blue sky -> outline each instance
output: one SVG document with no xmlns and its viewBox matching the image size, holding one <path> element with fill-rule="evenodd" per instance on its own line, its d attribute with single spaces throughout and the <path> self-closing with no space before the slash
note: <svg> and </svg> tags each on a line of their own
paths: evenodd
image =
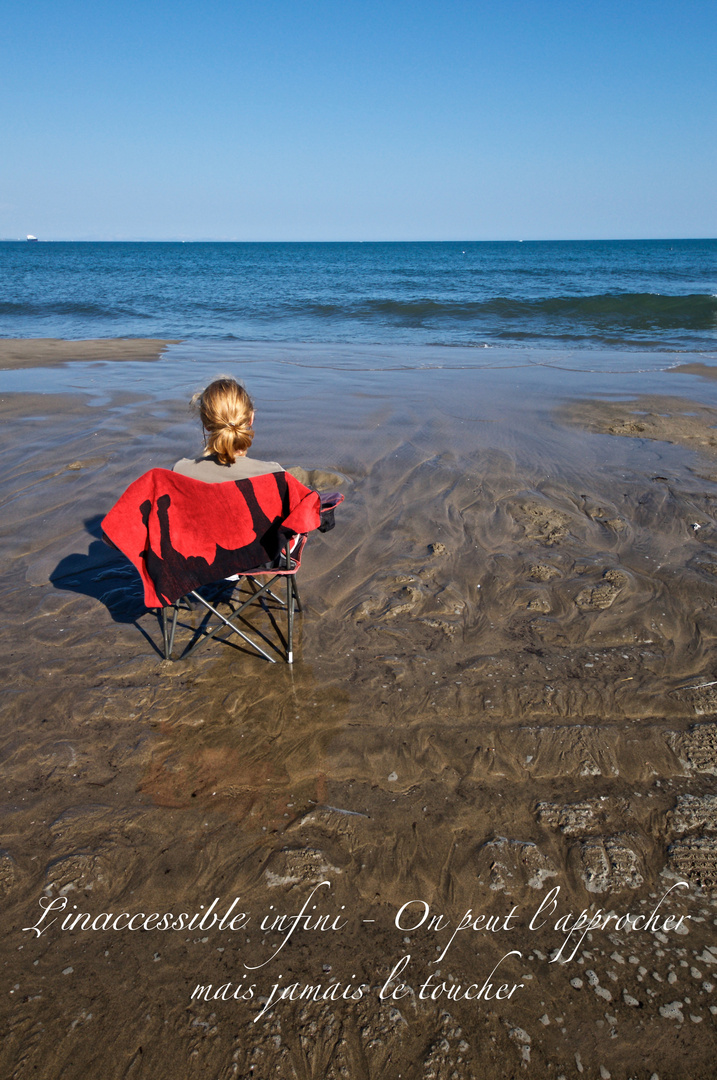
<svg viewBox="0 0 717 1080">
<path fill-rule="evenodd" d="M 29 0 L 4 7 L 0 57 L 0 238 L 34 233 L 44 239 L 407 240 L 716 236 L 717 5 L 711 0 L 627 0 L 584 4 L 577 0 L 448 0 L 438 2 L 274 0 L 143 1 Z"/>
</svg>

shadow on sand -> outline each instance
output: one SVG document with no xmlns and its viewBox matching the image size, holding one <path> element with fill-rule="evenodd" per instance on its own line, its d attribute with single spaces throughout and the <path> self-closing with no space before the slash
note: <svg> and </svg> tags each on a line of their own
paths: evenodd
<svg viewBox="0 0 717 1080">
<path fill-rule="evenodd" d="M 136 570 L 123 554 L 113 549 L 102 540 L 102 515 L 97 515 L 85 521 L 85 528 L 92 539 L 86 554 L 74 553 L 63 558 L 49 577 L 56 589 L 88 596 L 104 604 L 114 621 L 122 623 L 135 623 L 146 611 L 141 580 Z"/>
</svg>

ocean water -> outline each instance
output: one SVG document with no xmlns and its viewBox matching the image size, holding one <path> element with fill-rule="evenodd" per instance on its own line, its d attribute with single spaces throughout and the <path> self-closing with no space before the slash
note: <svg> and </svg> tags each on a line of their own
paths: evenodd
<svg viewBox="0 0 717 1080">
<path fill-rule="evenodd" d="M 648 241 L 352 243 L 0 243 L 0 337 L 160 337 L 212 341 L 435 346 L 514 349 L 607 349 L 707 353 L 717 350 L 717 240 Z"/>
</svg>

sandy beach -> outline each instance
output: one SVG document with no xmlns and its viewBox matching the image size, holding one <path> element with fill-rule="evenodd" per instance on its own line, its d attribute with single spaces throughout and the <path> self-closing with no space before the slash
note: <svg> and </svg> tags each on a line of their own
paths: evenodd
<svg viewBox="0 0 717 1080">
<path fill-rule="evenodd" d="M 342 370 L 331 367 L 331 347 L 184 347 L 161 341 L 1 342 L 3 625 L 3 802 L 0 874 L 6 925 L 1 947 L 6 980 L 0 1074 L 15 1078 L 275 1077 L 281 1080 L 466 1080 L 520 1077 L 712 1079 L 717 1008 L 717 515 L 717 369 L 709 362 L 609 380 L 597 363 L 536 365 L 514 350 L 467 369 L 452 348 L 452 366 L 407 364 L 408 350 L 347 349 Z M 99 521 L 135 477 L 200 449 L 199 431 L 186 406 L 191 392 L 225 370 L 245 380 L 257 406 L 255 457 L 279 460 L 312 486 L 345 493 L 334 532 L 311 536 L 299 582 L 306 605 L 293 669 L 216 641 L 178 664 L 161 660 L 157 617 L 144 610 L 136 572 L 101 542 Z M 188 913 L 182 928 L 110 929 L 98 915 Z"/>
</svg>

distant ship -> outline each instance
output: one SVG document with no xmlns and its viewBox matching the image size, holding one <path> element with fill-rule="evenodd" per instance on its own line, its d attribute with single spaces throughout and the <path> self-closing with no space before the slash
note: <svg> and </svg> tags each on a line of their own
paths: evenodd
<svg viewBox="0 0 717 1080">
<path fill-rule="evenodd" d="M 37 242 L 38 238 L 32 234 L 28 234 L 26 238 L 28 242 L 33 242 L 31 241 Z"/>
</svg>

